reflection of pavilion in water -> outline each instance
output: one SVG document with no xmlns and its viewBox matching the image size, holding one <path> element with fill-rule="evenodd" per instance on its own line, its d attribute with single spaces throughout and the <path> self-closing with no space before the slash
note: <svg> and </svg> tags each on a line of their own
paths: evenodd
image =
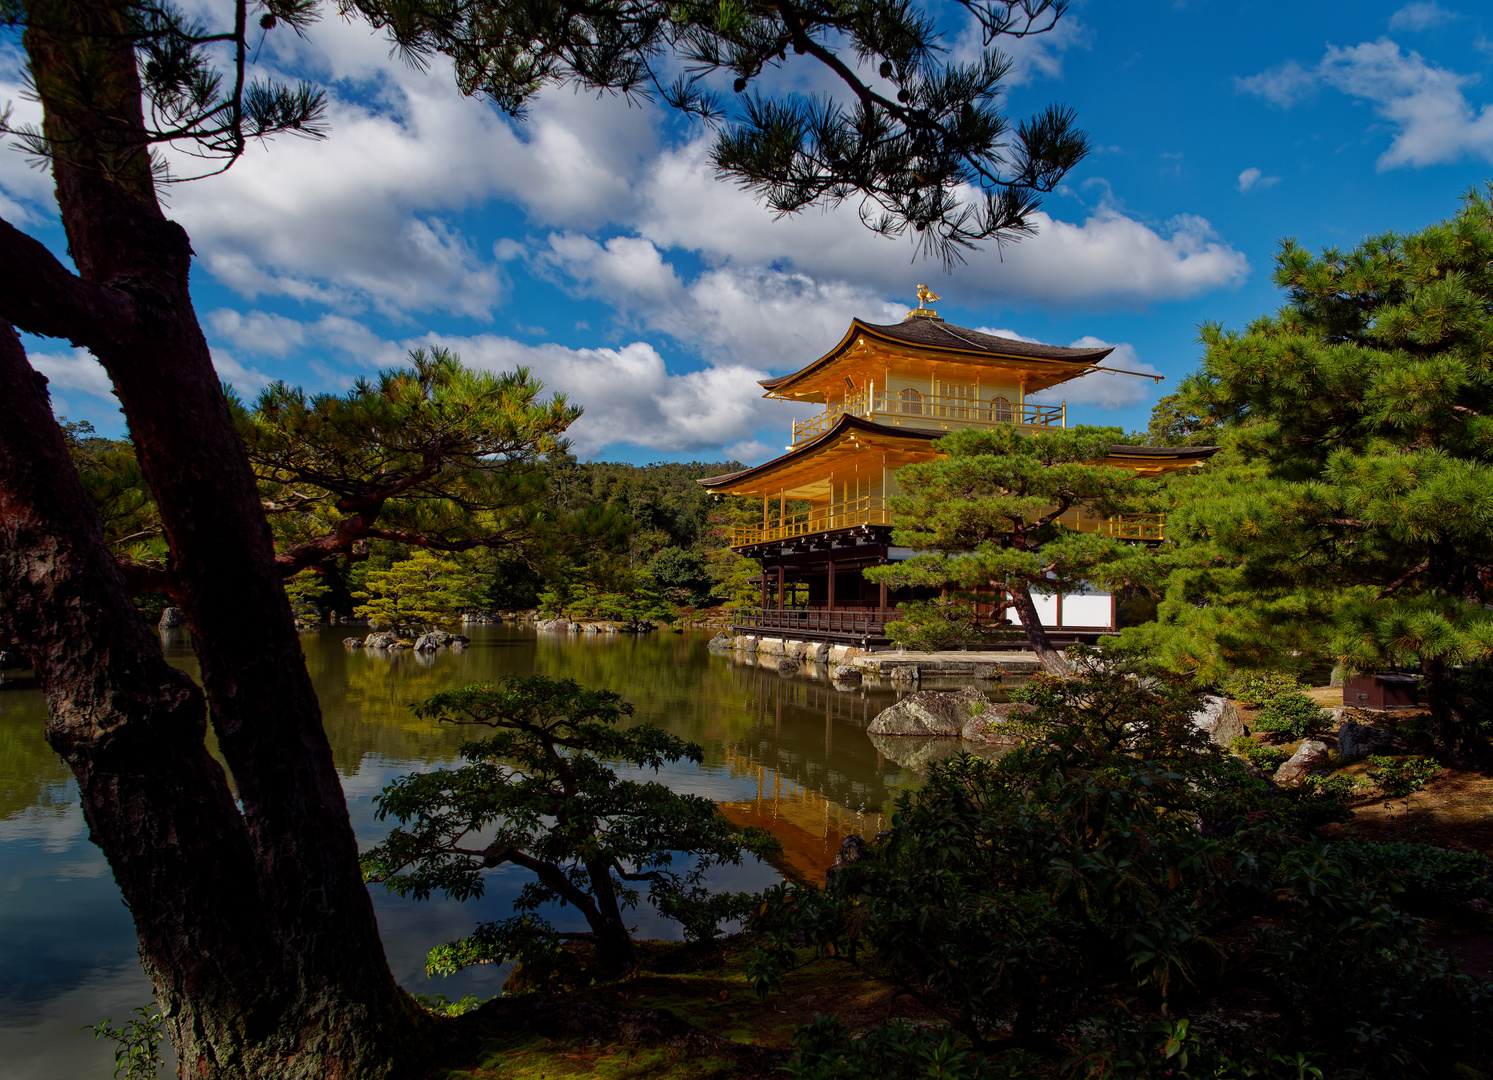
<svg viewBox="0 0 1493 1080">
<path fill-rule="evenodd" d="M 888 776 L 887 764 L 864 734 L 868 721 L 891 701 L 891 695 L 836 691 L 827 685 L 781 678 L 776 672 L 744 666 L 732 668 L 730 686 L 743 694 L 746 714 L 757 719 L 757 732 L 725 747 L 725 765 L 732 776 L 755 780 L 756 798 L 719 804 L 723 815 L 738 826 L 757 825 L 770 831 L 784 847 L 783 870 L 795 876 L 820 881 L 844 838 L 853 833 L 869 838 L 889 825 L 883 811 L 889 799 L 888 780 L 895 784 L 905 775 L 896 766 Z"/>
</svg>

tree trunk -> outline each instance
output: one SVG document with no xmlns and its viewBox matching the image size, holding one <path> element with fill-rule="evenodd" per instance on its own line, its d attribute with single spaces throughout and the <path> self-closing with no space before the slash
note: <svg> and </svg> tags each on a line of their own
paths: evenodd
<svg viewBox="0 0 1493 1080">
<path fill-rule="evenodd" d="M 1065 677 L 1071 674 L 1071 668 L 1067 661 L 1052 643 L 1042 623 L 1028 589 L 1018 586 L 1008 589 L 1012 604 L 1020 618 L 1023 631 L 1047 674 L 1059 677 Z"/>
<path fill-rule="evenodd" d="M 160 511 L 212 718 L 243 807 L 238 827 L 249 864 L 229 876 L 248 915 L 224 908 L 222 931 L 205 936 L 198 977 L 160 986 L 169 1003 L 193 1014 L 179 1023 L 214 1036 L 177 1043 L 183 1076 L 352 1077 L 387 1075 L 408 1060 L 425 1015 L 397 988 L 384 958 L 344 799 L 279 574 L 252 471 L 236 432 L 189 296 L 190 246 L 184 230 L 164 217 L 155 198 L 126 9 L 120 0 L 38 0 L 29 6 L 24 42 L 56 157 L 52 163 L 61 215 L 79 277 L 69 275 L 37 245 L 24 250 L 50 294 L 0 296 L 5 313 L 31 332 L 67 336 L 91 349 L 110 374 Z M 166 879 L 179 854 L 167 836 L 148 843 L 134 837 L 130 814 L 172 823 L 174 806 L 151 785 L 140 787 L 133 810 L 93 786 L 110 781 L 88 765 L 85 739 L 78 773 L 94 834 L 123 881 L 134 873 Z M 203 807 L 215 806 L 214 779 L 201 772 L 201 734 L 187 737 L 187 720 L 173 720 L 175 754 L 186 755 L 174 782 Z M 192 920 L 217 921 L 216 903 L 187 913 L 171 895 L 135 915 L 149 922 L 141 941 L 189 937 Z M 91 679 L 107 697 L 116 671 L 53 665 L 49 693 L 59 731 L 69 727 L 63 704 L 84 695 Z M 214 863 L 183 862 L 178 873 L 204 879 L 180 895 L 210 894 Z M 52 610 L 60 597 L 38 594 L 39 623 L 69 630 Z M 115 860 L 134 843 L 143 866 L 125 868 Z M 141 664 L 134 647 L 112 658 L 120 665 Z M 27 272 L 13 264 L 5 274 L 7 286 Z M 233 970 L 241 955 L 252 961 L 246 973 Z M 181 693 L 174 677 L 156 691 Z"/>
<path fill-rule="evenodd" d="M 597 917 L 590 920 L 592 929 L 595 933 L 598 960 L 603 969 L 612 973 L 623 973 L 636 967 L 638 961 L 635 947 L 621 914 L 612 877 L 612 859 L 607 858 L 588 861 L 586 865 Z"/>
<path fill-rule="evenodd" d="M 205 749 L 206 710 L 202 694 L 187 676 L 166 663 L 159 644 L 135 609 L 48 405 L 44 378 L 33 372 L 9 323 L 0 327 L 0 506 L 0 632 L 30 655 L 49 702 L 48 740 L 75 772 L 91 839 L 105 852 L 135 922 L 142 959 L 183 1061 L 215 1056 L 233 1038 L 228 1028 L 273 1025 L 274 1007 L 266 1014 L 262 989 L 276 974 L 280 957 L 259 901 L 254 863 L 244 825 L 220 767 Z"/>
<path fill-rule="evenodd" d="M 1478 732 L 1476 723 L 1464 716 L 1455 704 L 1455 679 L 1443 660 L 1423 657 L 1420 665 L 1429 709 L 1441 735 L 1444 756 L 1449 763 L 1458 768 L 1473 768 L 1485 765 L 1488 753 L 1486 744 Z"/>
</svg>

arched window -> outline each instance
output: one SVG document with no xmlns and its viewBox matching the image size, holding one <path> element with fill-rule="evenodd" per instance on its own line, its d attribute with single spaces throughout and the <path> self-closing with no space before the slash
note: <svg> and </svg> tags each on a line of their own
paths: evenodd
<svg viewBox="0 0 1493 1080">
<path fill-rule="evenodd" d="M 909 387 L 902 390 L 900 394 L 901 404 L 901 413 L 911 415 L 922 415 L 922 396 L 918 390 Z"/>
<path fill-rule="evenodd" d="M 1012 423 L 1014 419 L 1014 412 L 1011 402 L 1003 396 L 998 396 L 990 400 L 990 413 L 991 421 L 997 423 Z"/>
</svg>

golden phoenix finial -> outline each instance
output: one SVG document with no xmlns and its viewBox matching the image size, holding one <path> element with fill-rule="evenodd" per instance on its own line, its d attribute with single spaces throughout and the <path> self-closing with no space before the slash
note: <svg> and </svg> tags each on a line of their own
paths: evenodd
<svg viewBox="0 0 1493 1080">
<path fill-rule="evenodd" d="M 941 321 L 941 317 L 927 305 L 932 302 L 941 299 L 940 295 L 934 292 L 925 284 L 918 284 L 917 289 L 918 307 L 908 312 L 907 318 L 926 318 Z"/>
</svg>

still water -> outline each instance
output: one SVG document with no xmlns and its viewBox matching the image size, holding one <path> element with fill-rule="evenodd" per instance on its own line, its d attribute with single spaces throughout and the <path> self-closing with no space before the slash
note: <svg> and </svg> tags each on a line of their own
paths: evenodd
<svg viewBox="0 0 1493 1080">
<path fill-rule="evenodd" d="M 471 647 L 462 653 L 380 655 L 341 647 L 349 628 L 332 627 L 302 639 L 360 845 L 368 846 L 388 831 L 374 816 L 373 798 L 392 777 L 453 762 L 462 732 L 416 719 L 407 707 L 438 690 L 511 673 L 535 673 L 615 690 L 636 707 L 636 715 L 704 747 L 704 763 L 664 769 L 659 778 L 672 788 L 714 798 L 733 822 L 767 826 L 784 845 L 785 859 L 778 869 L 759 864 L 726 869 L 711 881 L 717 888 L 759 889 L 787 874 L 821 876 L 845 834 L 879 830 L 899 791 L 919 783 L 919 772 L 883 754 L 907 751 L 871 741 L 864 728 L 896 695 L 889 689 L 835 690 L 819 668 L 794 676 L 707 650 L 705 633 L 603 636 L 540 634 L 508 627 L 473 627 Z M 103 1080 L 112 1072 L 112 1048 L 78 1029 L 110 1017 L 118 1024 L 153 995 L 139 966 L 131 922 L 104 859 L 88 839 L 71 774 L 42 739 L 44 707 L 39 689 L 0 689 L 0 1073 L 11 1080 Z M 502 918 L 528 875 L 510 866 L 494 872 L 483 898 L 467 902 L 398 900 L 375 888 L 374 897 L 386 950 L 397 979 L 411 992 L 493 996 L 507 973 L 479 967 L 446 979 L 425 977 L 424 956 L 430 946 L 465 935 L 478 920 Z M 633 912 L 640 937 L 674 936 L 673 926 L 649 911 Z M 196 663 L 184 633 L 165 640 L 171 661 L 192 672 Z M 545 914 L 566 930 L 568 909 Z"/>
</svg>

